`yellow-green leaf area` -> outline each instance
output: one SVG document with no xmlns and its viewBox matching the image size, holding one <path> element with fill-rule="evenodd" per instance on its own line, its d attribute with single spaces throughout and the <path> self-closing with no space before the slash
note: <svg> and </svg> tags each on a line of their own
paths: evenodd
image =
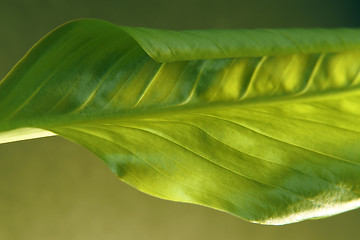
<svg viewBox="0 0 360 240">
<path fill-rule="evenodd" d="M 165 199 L 199 204 L 227 212 L 249 221 L 266 224 L 283 224 L 333 215 L 359 207 L 360 203 L 360 29 L 330 29 L 195 30 L 178 32 L 174 31 L 124 27 L 97 20 L 77 20 L 59 27 L 38 42 L 0 83 L 0 134 L 5 142 L 19 132 L 25 135 L 42 130 L 39 134 L 47 135 L 54 133 L 84 146 L 101 158 L 119 178 L 143 192 Z"/>
</svg>

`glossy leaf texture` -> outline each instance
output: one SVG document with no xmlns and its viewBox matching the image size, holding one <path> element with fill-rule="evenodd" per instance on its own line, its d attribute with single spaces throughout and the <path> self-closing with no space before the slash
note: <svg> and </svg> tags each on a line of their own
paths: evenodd
<svg viewBox="0 0 360 240">
<path fill-rule="evenodd" d="M 332 215 L 360 207 L 360 30 L 348 29 L 229 30 L 175 31 L 122 27 L 98 20 L 77 20 L 59 27 L 42 39 L 28 53 L 0 83 L 0 132 L 6 133 L 34 128 L 50 131 L 86 147 L 97 155 L 125 182 L 144 192 L 165 199 L 199 204 L 228 212 L 249 221 L 265 224 L 283 224 Z"/>
</svg>

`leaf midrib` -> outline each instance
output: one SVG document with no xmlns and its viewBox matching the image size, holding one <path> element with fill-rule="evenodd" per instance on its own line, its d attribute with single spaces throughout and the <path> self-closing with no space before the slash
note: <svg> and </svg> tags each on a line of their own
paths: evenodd
<svg viewBox="0 0 360 240">
<path fill-rule="evenodd" d="M 207 103 L 190 104 L 186 105 L 173 105 L 161 107 L 147 107 L 132 109 L 126 109 L 112 113 L 108 112 L 101 112 L 92 115 L 79 113 L 76 115 L 72 115 L 64 114 L 66 117 L 57 116 L 40 118 L 31 120 L 31 124 L 29 121 L 17 121 L 17 124 L 11 124 L 12 119 L 8 119 L 9 124 L 3 123 L 0 132 L 25 127 L 34 127 L 44 129 L 66 125 L 69 125 L 100 121 L 106 121 L 114 119 L 128 120 L 150 118 L 156 116 L 162 116 L 197 113 L 202 112 L 225 111 L 230 108 L 234 110 L 234 106 L 239 106 L 239 108 L 247 108 L 263 106 L 268 106 L 297 103 L 303 103 L 315 101 L 321 101 L 332 100 L 352 96 L 360 95 L 360 86 L 353 86 L 355 87 L 350 87 L 325 91 L 318 93 L 302 95 L 293 94 L 293 95 L 274 98 L 274 96 L 263 97 L 259 98 L 246 99 L 238 101 L 227 101 Z"/>
</svg>

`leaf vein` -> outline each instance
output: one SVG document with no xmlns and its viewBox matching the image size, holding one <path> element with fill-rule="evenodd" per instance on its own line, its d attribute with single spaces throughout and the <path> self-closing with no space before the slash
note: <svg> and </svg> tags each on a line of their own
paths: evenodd
<svg viewBox="0 0 360 240">
<path fill-rule="evenodd" d="M 221 117 L 208 114 L 205 114 L 199 113 L 200 115 L 207 116 L 212 118 L 216 118 L 224 121 L 229 122 L 242 127 L 259 134 L 274 140 L 285 144 L 288 145 L 289 145 L 302 149 L 313 152 L 315 153 L 341 161 L 355 165 L 360 166 L 360 163 L 358 163 L 348 160 L 335 156 L 334 156 L 321 152 L 301 146 L 292 143 L 286 142 L 284 141 L 268 135 L 260 132 L 248 127 L 228 119 L 223 118 Z"/>
<path fill-rule="evenodd" d="M 261 181 L 244 175 L 233 170 L 229 168 L 223 166 L 218 163 L 203 156 L 183 146 L 182 144 L 178 143 L 171 139 L 169 139 L 154 132 L 150 130 L 131 126 L 122 126 L 126 128 L 131 128 L 143 131 L 157 136 L 170 142 L 171 143 L 176 145 L 197 156 L 221 168 L 241 177 L 254 182 L 261 185 L 264 185 L 271 188 L 275 188 L 279 190 L 284 192 L 289 193 L 298 197 L 312 202 L 314 200 L 308 199 L 305 197 L 290 191 L 274 185 L 267 183 Z"/>
</svg>

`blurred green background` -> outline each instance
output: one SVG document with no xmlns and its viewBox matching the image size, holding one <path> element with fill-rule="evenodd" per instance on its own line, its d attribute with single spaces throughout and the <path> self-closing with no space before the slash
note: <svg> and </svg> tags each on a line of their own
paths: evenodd
<svg viewBox="0 0 360 240">
<path fill-rule="evenodd" d="M 227 214 L 203 207 L 160 200 L 139 192 L 118 180 L 98 158 L 82 147 L 58 137 L 46 138 L 0 145 L 0 240 L 49 240 L 64 239 L 68 240 L 129 239 L 208 239 L 309 239 L 353 239 L 360 235 L 360 211 L 358 210 L 325 219 L 277 227 L 252 224 Z M 360 27 L 360 8 L 356 0 L 304 0 L 300 1 L 282 0 L 249 0 L 245 1 L 225 0 L 220 1 L 192 0 L 173 1 L 167 0 L 61 0 L 0 0 L 0 80 L 32 45 L 53 28 L 67 21 L 79 18 L 99 18 L 121 25 L 176 29 L 227 28 L 332 27 Z"/>
</svg>

